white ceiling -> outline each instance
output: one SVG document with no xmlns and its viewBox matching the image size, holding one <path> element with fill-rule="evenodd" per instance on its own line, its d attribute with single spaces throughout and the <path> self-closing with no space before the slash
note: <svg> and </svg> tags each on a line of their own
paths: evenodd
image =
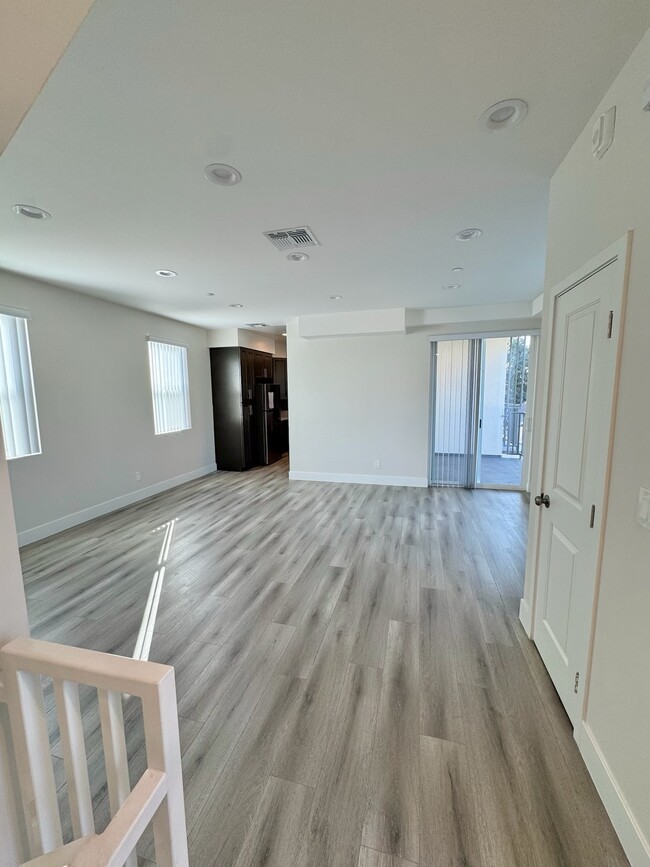
<svg viewBox="0 0 650 867">
<path fill-rule="evenodd" d="M 431 307 L 502 303 L 532 298 L 542 291 L 548 180 L 650 23 L 648 0 L 328 0 L 242 0 L 210 3 L 205 0 L 96 0 L 86 20 L 0 160 L 0 267 L 208 327 L 262 321 L 277 324 L 299 314 L 391 307 Z M 292 264 L 261 235 L 264 230 L 309 224 L 321 242 L 306 263 Z M 487 133 L 479 128 L 478 117 L 491 104 L 513 96 L 529 101 L 527 121 L 509 132 Z M 228 162 L 242 171 L 242 184 L 225 189 L 207 181 L 202 172 L 209 162 Z M 17 202 L 39 205 L 52 213 L 53 220 L 39 222 L 15 216 L 10 207 Z M 482 239 L 462 244 L 452 240 L 456 230 L 476 226 L 485 230 Z M 174 280 L 154 276 L 161 267 L 179 272 Z M 462 282 L 460 291 L 442 290 L 448 282 Z M 449 269 L 464 266 L 460 281 Z"/>
</svg>

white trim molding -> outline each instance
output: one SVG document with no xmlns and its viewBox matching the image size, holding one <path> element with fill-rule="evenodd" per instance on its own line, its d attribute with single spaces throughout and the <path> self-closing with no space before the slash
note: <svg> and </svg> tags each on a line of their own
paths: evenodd
<svg viewBox="0 0 650 867">
<path fill-rule="evenodd" d="M 330 473 L 295 471 L 291 470 L 288 478 L 293 481 L 308 481 L 353 484 L 380 485 L 402 487 L 428 487 L 428 480 L 424 477 L 410 477 Z"/>
<path fill-rule="evenodd" d="M 533 328 L 523 328 L 510 328 L 499 330 L 474 331 L 453 333 L 438 333 L 429 335 L 429 342 L 433 343 L 438 342 L 452 340 L 483 339 L 487 339 L 519 336 L 523 334 L 537 337 L 541 334 L 539 327 Z"/>
<path fill-rule="evenodd" d="M 576 732 L 576 738 L 582 756 L 598 792 L 632 867 L 650 867 L 650 842 L 646 839 L 611 770 L 587 722 L 583 721 Z"/>
<path fill-rule="evenodd" d="M 533 625 L 532 620 L 532 611 L 528 601 L 524 598 L 520 599 L 519 614 L 519 619 L 528 637 L 530 638 L 532 634 L 532 629 Z"/>
<path fill-rule="evenodd" d="M 118 510 L 190 481 L 217 471 L 217 464 L 213 463 L 189 472 L 128 493 L 38 526 L 22 531 L 18 533 L 18 542 L 21 547 L 48 537 L 101 516 Z"/>
</svg>

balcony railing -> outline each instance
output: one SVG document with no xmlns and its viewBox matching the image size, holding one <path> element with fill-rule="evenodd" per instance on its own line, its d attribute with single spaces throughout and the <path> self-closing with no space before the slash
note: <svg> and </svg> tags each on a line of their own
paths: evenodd
<svg viewBox="0 0 650 867">
<path fill-rule="evenodd" d="M 524 429 L 526 412 L 519 410 L 506 410 L 503 417 L 503 441 L 502 454 L 523 456 L 524 440 Z"/>
</svg>

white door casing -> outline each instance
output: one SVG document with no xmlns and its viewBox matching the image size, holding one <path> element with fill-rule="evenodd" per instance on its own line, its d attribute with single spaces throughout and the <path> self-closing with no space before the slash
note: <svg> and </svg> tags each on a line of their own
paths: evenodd
<svg viewBox="0 0 650 867">
<path fill-rule="evenodd" d="M 546 423 L 540 488 L 550 499 L 550 507 L 531 505 L 532 510 L 539 508 L 537 550 L 537 573 L 534 616 L 534 640 L 574 727 L 583 719 L 593 627 L 595 620 L 599 566 L 605 519 L 611 445 L 624 304 L 628 243 L 627 237 L 554 288 L 547 380 Z"/>
<path fill-rule="evenodd" d="M 539 335 L 532 335 L 529 353 L 529 360 L 526 420 L 524 432 L 523 449 L 522 477 L 521 484 L 525 491 L 530 492 L 531 459 L 532 449 L 532 435 L 534 423 L 534 411 L 538 381 Z"/>
</svg>

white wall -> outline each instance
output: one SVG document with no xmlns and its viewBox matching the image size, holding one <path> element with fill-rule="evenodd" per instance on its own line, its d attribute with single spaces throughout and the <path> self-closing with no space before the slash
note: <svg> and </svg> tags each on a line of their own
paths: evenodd
<svg viewBox="0 0 650 867">
<path fill-rule="evenodd" d="M 322 338 L 326 337 L 401 334 L 406 334 L 406 308 L 392 308 L 368 310 L 343 311 L 321 314 L 301 316 L 298 321 L 298 332 L 301 338 Z"/>
<path fill-rule="evenodd" d="M 324 478 L 372 481 L 394 484 L 426 485 L 428 471 L 429 390 L 430 344 L 426 334 L 393 335 L 305 339 L 298 337 L 296 322 L 288 326 L 287 350 L 288 364 L 291 478 Z M 381 468 L 375 468 L 374 462 L 381 459 Z"/>
<path fill-rule="evenodd" d="M 273 354 L 275 350 L 275 335 L 258 331 L 252 331 L 248 329 L 238 329 L 238 346 Z"/>
<path fill-rule="evenodd" d="M 287 344 L 289 393 L 290 461 L 292 478 L 358 481 L 369 483 L 427 485 L 429 472 L 431 336 L 472 335 L 508 332 L 524 334 L 540 327 L 537 319 L 523 319 L 452 322 L 399 334 L 383 334 L 304 339 L 299 336 L 297 322 L 289 323 Z M 381 460 L 381 468 L 375 468 L 374 461 Z"/>
<path fill-rule="evenodd" d="M 593 750 L 590 769 L 601 768 L 600 789 L 634 865 L 650 863 L 650 599 L 650 533 L 635 521 L 639 485 L 650 488 L 650 389 L 649 363 L 650 293 L 650 113 L 641 112 L 643 87 L 650 74 L 650 30 L 645 36 L 554 177 L 551 185 L 546 290 L 546 309 L 552 286 L 632 229 L 634 233 L 611 480 L 587 717 L 587 722 L 598 750 Z M 591 156 L 591 128 L 596 117 L 614 103 L 617 107 L 616 137 L 610 151 L 598 162 Z M 527 600 L 531 601 L 532 587 L 526 586 Z M 596 754 L 599 749 L 611 775 Z"/>
<path fill-rule="evenodd" d="M 501 455 L 503 450 L 503 423 L 506 377 L 506 368 L 509 338 L 495 338 L 485 341 L 485 368 L 483 388 L 483 404 L 481 450 L 483 455 Z"/>
<path fill-rule="evenodd" d="M 22 542 L 30 541 L 163 489 L 175 482 L 214 470 L 214 448 L 211 413 L 211 389 L 206 334 L 205 330 L 0 271 L 0 304 L 28 309 L 32 315 L 29 328 L 43 454 L 9 462 L 16 522 Z M 188 347 L 192 430 L 175 434 L 154 436 L 146 338 L 147 334 L 184 342 Z M 142 481 L 135 481 L 138 470 Z"/>
<path fill-rule="evenodd" d="M 229 347 L 238 346 L 274 354 L 276 346 L 276 335 L 272 333 L 267 333 L 260 331 L 253 331 L 248 329 L 232 328 L 208 329 L 207 334 L 208 347 Z"/>
<path fill-rule="evenodd" d="M 276 336 L 274 346 L 274 356 L 277 358 L 287 358 L 287 344 L 285 336 Z"/>
</svg>

